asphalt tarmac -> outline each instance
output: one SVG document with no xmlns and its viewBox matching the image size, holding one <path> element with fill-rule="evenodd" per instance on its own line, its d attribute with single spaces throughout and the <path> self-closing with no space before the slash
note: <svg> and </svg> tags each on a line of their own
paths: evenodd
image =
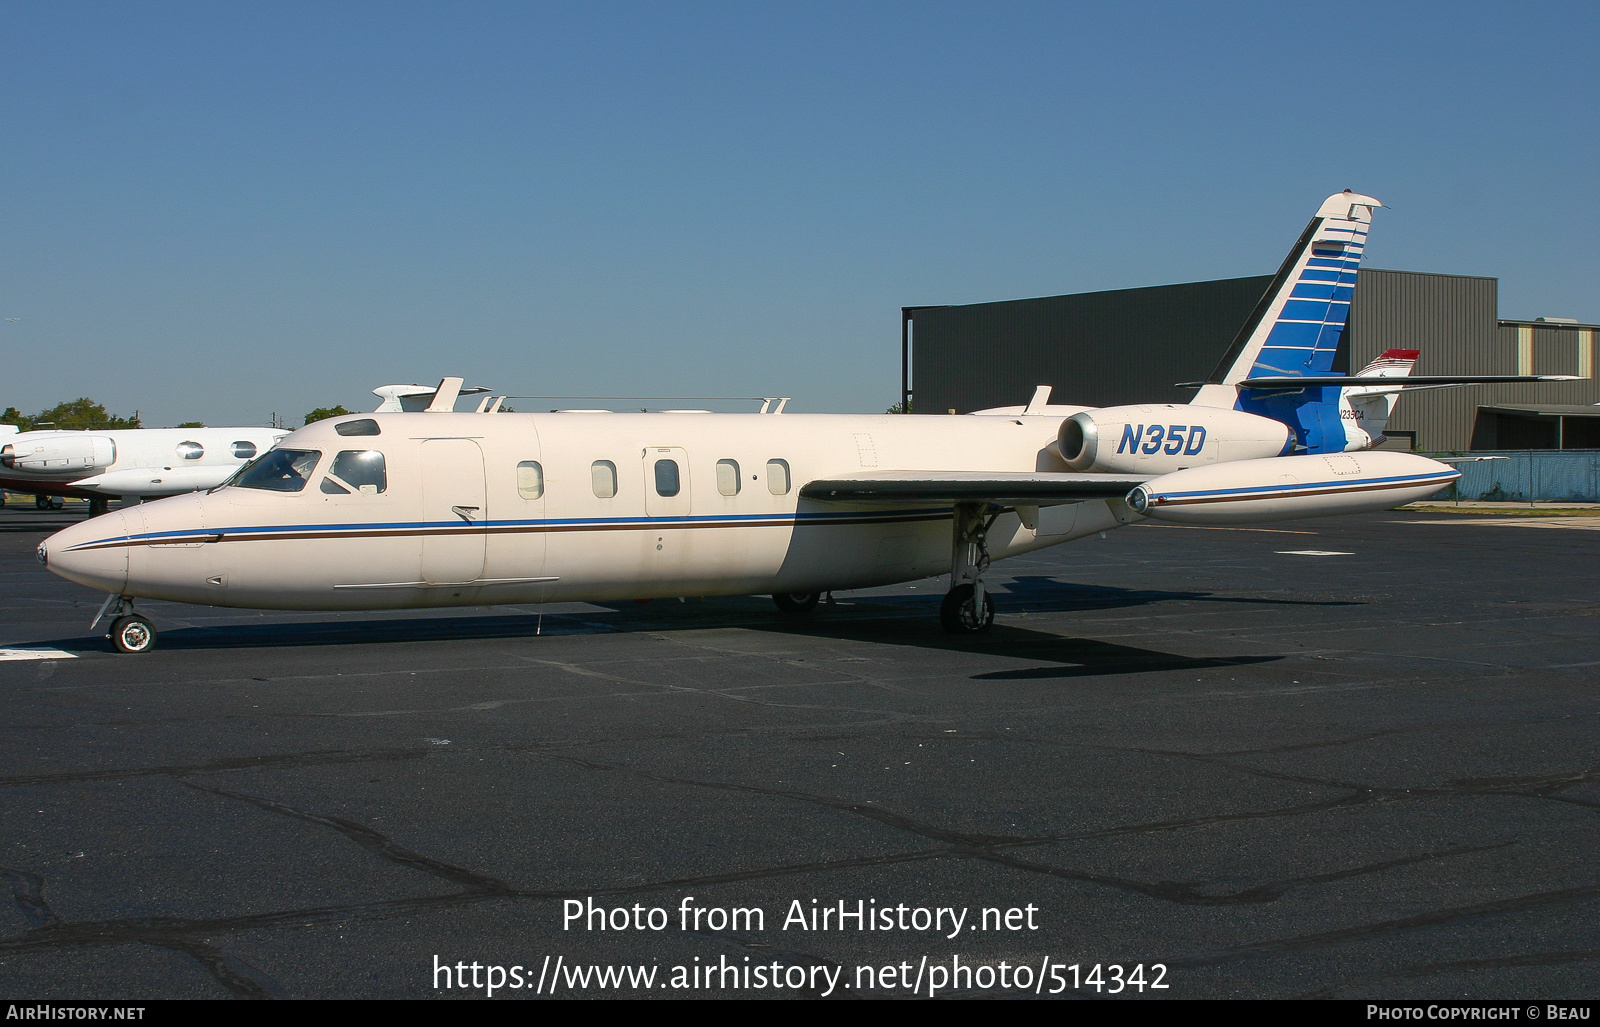
<svg viewBox="0 0 1600 1027">
<path fill-rule="evenodd" d="M 995 565 L 998 623 L 988 636 L 952 639 L 937 628 L 940 582 L 843 595 L 805 621 L 781 616 L 765 598 L 389 614 L 277 614 L 141 603 L 162 633 L 155 652 L 123 657 L 85 629 L 102 596 L 49 575 L 32 557 L 38 539 L 76 514 L 0 509 L 0 646 L 34 649 L 0 663 L 0 978 L 2 997 L 482 997 L 502 969 L 494 998 L 608 995 L 798 997 L 1020 996 L 1137 997 L 1591 997 L 1600 993 L 1599 519 L 1478 518 L 1401 512 L 1240 530 L 1139 526 Z M 652 986 L 608 985 L 589 968 L 632 967 Z"/>
</svg>

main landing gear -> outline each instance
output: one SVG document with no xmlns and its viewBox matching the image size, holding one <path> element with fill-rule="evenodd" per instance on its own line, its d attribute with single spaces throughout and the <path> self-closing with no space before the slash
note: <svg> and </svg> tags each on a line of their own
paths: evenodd
<svg viewBox="0 0 1600 1027">
<path fill-rule="evenodd" d="M 61 510 L 64 506 L 64 499 L 59 496 L 41 495 L 35 495 L 35 505 L 37 509 L 44 510 Z"/>
<path fill-rule="evenodd" d="M 93 497 L 88 500 L 89 510 L 89 517 L 95 517 L 109 512 L 110 503 L 110 499 L 105 497 Z"/>
<path fill-rule="evenodd" d="M 772 596 L 774 603 L 781 612 L 791 615 L 803 615 L 811 613 L 818 604 L 821 597 L 821 593 L 794 593 L 792 594 L 776 594 Z"/>
<path fill-rule="evenodd" d="M 1000 511 L 990 512 L 987 504 L 959 503 L 955 505 L 953 523 L 952 586 L 941 604 L 940 617 L 942 628 L 951 634 L 970 634 L 985 632 L 992 626 L 995 613 L 994 600 L 982 583 L 982 575 L 988 568 L 991 561 L 986 542 L 986 534 Z"/>
<path fill-rule="evenodd" d="M 155 644 L 157 633 L 150 621 L 133 610 L 132 600 L 124 596 L 112 595 L 107 598 L 90 626 L 91 633 L 108 616 L 113 618 L 107 636 L 118 651 L 127 654 L 136 654 L 149 651 Z"/>
</svg>

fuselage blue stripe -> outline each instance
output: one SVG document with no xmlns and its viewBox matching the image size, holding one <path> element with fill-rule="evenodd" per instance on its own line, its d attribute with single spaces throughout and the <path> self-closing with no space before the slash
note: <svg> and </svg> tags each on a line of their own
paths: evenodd
<svg viewBox="0 0 1600 1027">
<path fill-rule="evenodd" d="M 251 525 L 150 532 L 99 539 L 85 544 L 91 546 L 117 542 L 180 541 L 186 539 L 236 535 L 390 531 L 423 531 L 441 529 L 459 529 L 462 533 L 518 527 L 630 526 L 645 527 L 665 527 L 698 524 L 724 524 L 731 526 L 783 525 L 793 522 L 804 524 L 824 524 L 843 519 L 860 520 L 865 517 L 884 520 L 949 515 L 950 507 L 925 507 L 890 510 L 870 510 L 654 517 L 649 516 L 580 518 L 494 519 L 477 522 L 452 521 L 360 522 L 325 524 Z"/>
<path fill-rule="evenodd" d="M 1279 483 L 1271 485 L 1161 494 L 1151 496 L 1152 500 L 1168 500 L 1195 497 L 1225 495 L 1246 495 L 1277 491 L 1299 492 L 1308 489 L 1332 486 L 1347 486 L 1353 489 L 1387 483 L 1402 482 L 1414 482 L 1421 484 L 1437 481 L 1444 483 L 1459 477 L 1459 471 L 1449 471 L 1426 474 L 1362 479 L 1355 481 L 1329 481 L 1290 483 Z"/>
</svg>

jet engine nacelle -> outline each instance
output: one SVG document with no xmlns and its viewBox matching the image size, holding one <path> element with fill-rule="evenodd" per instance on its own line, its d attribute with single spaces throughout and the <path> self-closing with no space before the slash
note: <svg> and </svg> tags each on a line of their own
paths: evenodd
<svg viewBox="0 0 1600 1027">
<path fill-rule="evenodd" d="M 1073 470 L 1121 473 L 1162 473 L 1196 466 L 1277 456 L 1290 450 L 1293 436 L 1287 425 L 1273 419 L 1232 409 L 1172 404 L 1149 404 L 1105 408 L 1073 414 L 1061 423 L 1056 444 L 1062 457 Z"/>
<path fill-rule="evenodd" d="M 1139 513 L 1165 521 L 1198 524 L 1252 523 L 1272 520 L 1386 510 L 1425 498 L 1459 479 L 1459 471 L 1449 465 L 1414 454 L 1388 451 L 1370 451 L 1357 454 L 1308 455 L 1230 462 L 1179 471 L 1153 479 L 1129 492 L 1126 502 Z"/>
<path fill-rule="evenodd" d="M 114 441 L 107 437 L 73 434 L 64 434 L 32 440 L 24 438 L 0 448 L 0 464 L 16 470 L 48 473 L 90 471 L 110 466 L 117 458 Z"/>
</svg>

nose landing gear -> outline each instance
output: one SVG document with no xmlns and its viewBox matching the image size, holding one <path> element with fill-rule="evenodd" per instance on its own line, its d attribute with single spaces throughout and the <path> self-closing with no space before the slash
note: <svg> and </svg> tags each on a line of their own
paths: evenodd
<svg viewBox="0 0 1600 1027">
<path fill-rule="evenodd" d="M 941 604 L 940 617 L 942 629 L 952 634 L 979 633 L 986 631 L 992 626 L 994 618 L 994 601 L 982 583 L 982 576 L 991 563 L 986 541 L 987 532 L 1000 512 L 990 513 L 987 504 L 959 503 L 955 506 L 953 522 L 952 587 Z"/>
<path fill-rule="evenodd" d="M 158 634 L 148 619 L 134 612 L 131 598 L 118 595 L 109 595 L 89 627 L 92 633 L 108 615 L 114 618 L 107 636 L 120 653 L 136 654 L 148 651 L 153 647 Z"/>
</svg>

